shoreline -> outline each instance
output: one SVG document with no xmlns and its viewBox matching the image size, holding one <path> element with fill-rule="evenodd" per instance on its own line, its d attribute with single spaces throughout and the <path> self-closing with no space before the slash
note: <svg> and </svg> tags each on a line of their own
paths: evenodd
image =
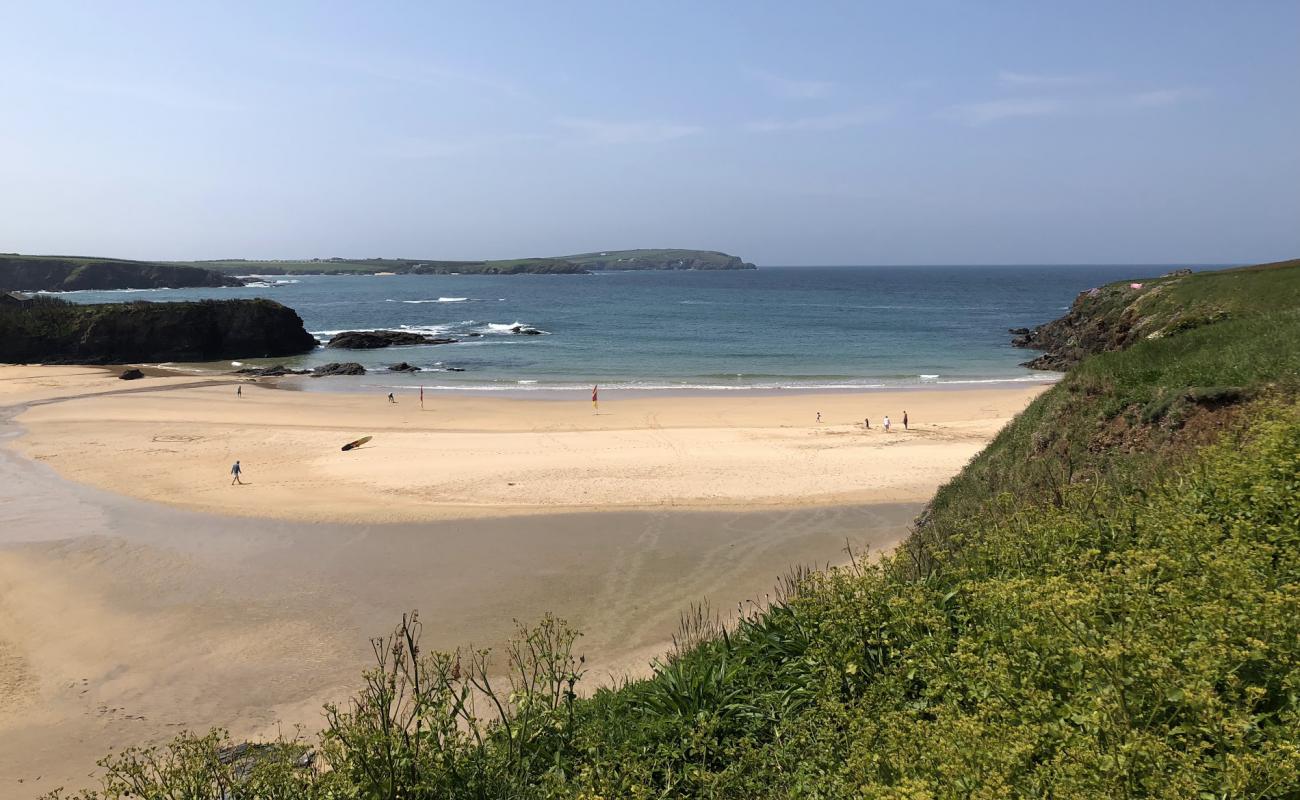
<svg viewBox="0 0 1300 800">
<path fill-rule="evenodd" d="M 517 381 L 513 383 L 489 382 L 452 385 L 421 383 L 416 376 L 423 374 L 434 380 L 447 372 L 427 369 L 417 373 L 372 371 L 363 376 L 332 376 L 317 378 L 307 375 L 263 376 L 238 374 L 228 364 L 219 368 L 209 363 L 180 364 L 166 363 L 125 363 L 109 365 L 0 365 L 0 370 L 7 368 L 74 368 L 84 370 L 100 370 L 114 375 L 124 369 L 139 368 L 151 377 L 224 378 L 227 383 L 252 383 L 292 391 L 352 394 L 371 392 L 384 388 L 429 392 L 447 396 L 488 397 L 571 402 L 591 389 L 592 383 L 546 384 Z M 890 383 L 839 384 L 743 385 L 732 386 L 599 384 L 601 393 L 611 398 L 769 397 L 799 395 L 823 395 L 934 391 L 963 391 L 1000 388 L 1049 387 L 1061 379 L 1062 373 L 1044 370 L 1017 377 L 978 378 Z M 367 383 L 360 379 L 382 378 L 403 383 Z M 293 359 L 258 359 L 277 363 Z"/>
</svg>

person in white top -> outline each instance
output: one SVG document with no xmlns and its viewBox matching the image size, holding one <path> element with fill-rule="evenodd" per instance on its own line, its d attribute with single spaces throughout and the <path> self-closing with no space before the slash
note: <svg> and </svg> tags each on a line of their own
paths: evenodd
<svg viewBox="0 0 1300 800">
<path fill-rule="evenodd" d="M 888 416 L 883 417 L 883 427 L 885 432 L 889 432 L 890 428 L 890 420 Z"/>
</svg>

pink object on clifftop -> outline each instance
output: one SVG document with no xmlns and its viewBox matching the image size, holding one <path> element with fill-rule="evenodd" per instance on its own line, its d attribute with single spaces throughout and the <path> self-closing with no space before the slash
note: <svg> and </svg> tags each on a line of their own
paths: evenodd
<svg viewBox="0 0 1300 800">
<path fill-rule="evenodd" d="M 1130 286 L 1131 289 L 1139 289 L 1143 288 L 1143 284 L 1141 283 L 1131 283 Z"/>
</svg>

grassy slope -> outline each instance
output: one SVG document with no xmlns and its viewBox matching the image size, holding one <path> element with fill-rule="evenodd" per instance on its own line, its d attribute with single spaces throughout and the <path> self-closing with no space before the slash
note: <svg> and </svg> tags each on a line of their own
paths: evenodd
<svg viewBox="0 0 1300 800">
<path fill-rule="evenodd" d="M 324 742 L 333 772 L 306 774 L 269 757 L 259 779 L 291 797 L 1007 797 L 1300 797 L 1300 347 L 1299 265 L 1268 270 L 1229 271 L 1168 284 L 1158 314 L 1176 315 L 1202 300 L 1229 303 L 1231 315 L 1088 359 L 1030 407 L 940 493 L 908 546 L 883 562 L 791 578 L 772 606 L 719 629 L 700 617 L 651 679 L 572 701 L 568 690 L 582 669 L 571 657 L 572 637 L 552 621 L 526 633 L 508 661 L 518 681 L 500 693 L 504 722 L 486 708 L 467 715 L 463 700 L 484 695 L 471 654 L 423 657 L 418 706 L 393 706 L 394 692 L 414 690 L 410 669 L 390 666 L 371 675 L 354 708 L 333 712 Z M 171 785 L 129 758 L 114 762 L 114 775 Z M 210 753 L 214 740 L 185 739 L 177 746 Z M 391 653 L 411 655 L 399 638 Z M 210 766 L 202 781 L 224 774 Z"/>
</svg>

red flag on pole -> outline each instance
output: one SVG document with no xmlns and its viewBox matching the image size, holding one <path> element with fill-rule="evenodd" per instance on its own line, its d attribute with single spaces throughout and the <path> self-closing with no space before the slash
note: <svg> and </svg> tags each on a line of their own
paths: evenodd
<svg viewBox="0 0 1300 800">
<path fill-rule="evenodd" d="M 419 392 L 419 398 L 421 406 L 423 408 L 424 398 L 424 390 L 421 385 Z"/>
<path fill-rule="evenodd" d="M 593 386 L 592 395 L 592 402 L 594 403 L 598 401 L 598 386 Z"/>
</svg>

